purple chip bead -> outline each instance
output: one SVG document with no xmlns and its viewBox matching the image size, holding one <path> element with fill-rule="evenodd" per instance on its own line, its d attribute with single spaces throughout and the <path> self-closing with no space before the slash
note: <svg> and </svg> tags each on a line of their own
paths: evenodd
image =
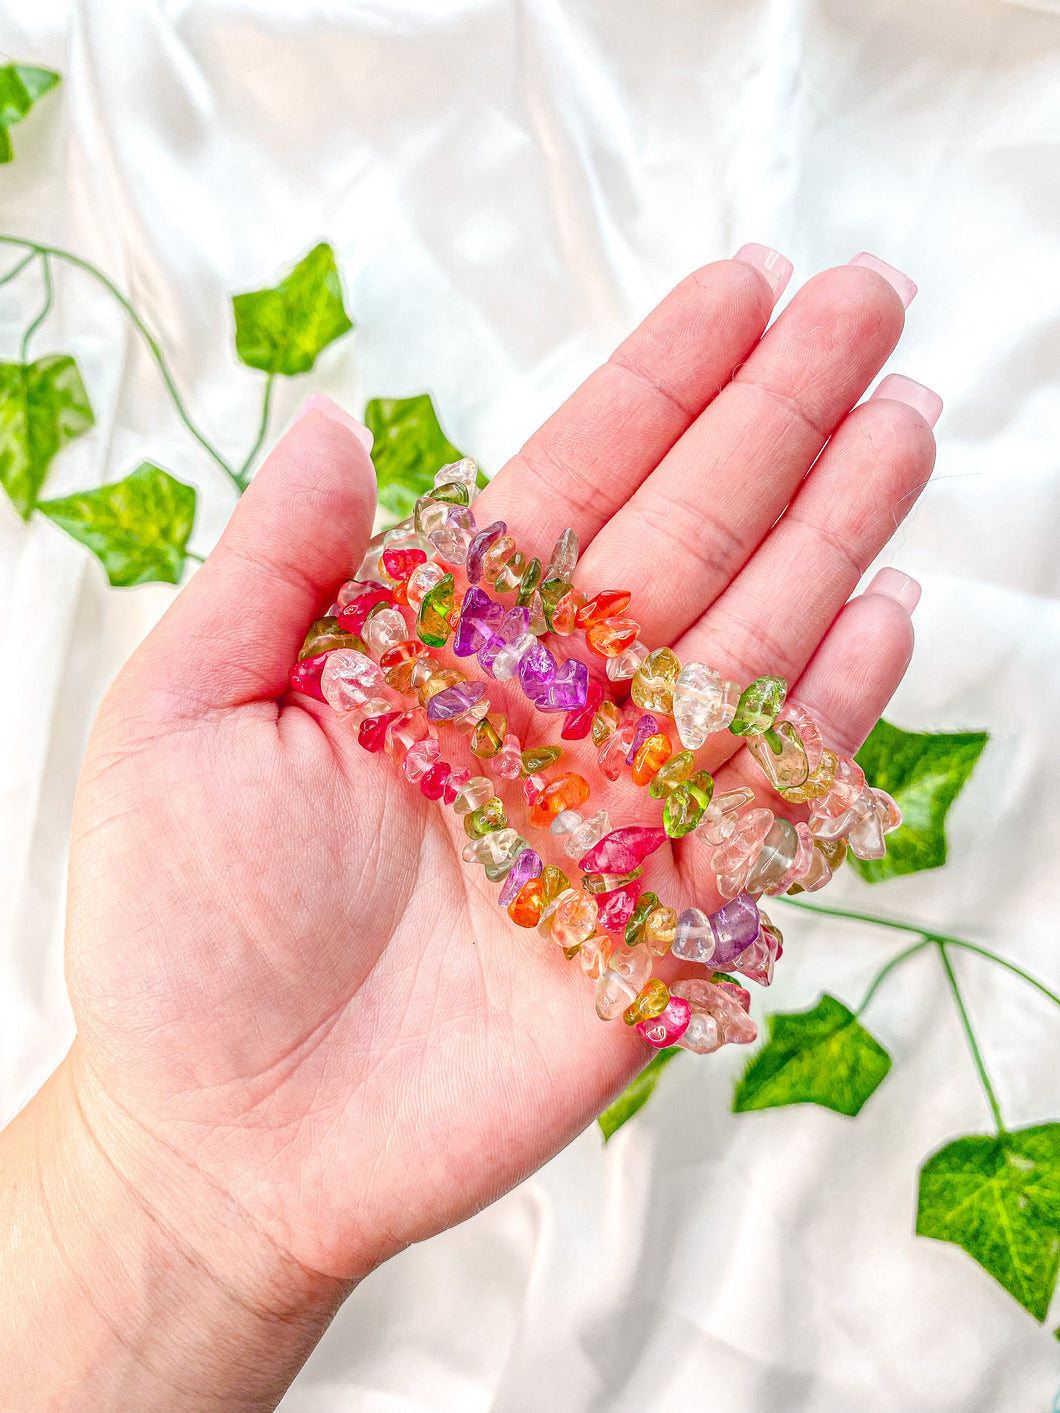
<svg viewBox="0 0 1060 1413">
<path fill-rule="evenodd" d="M 431 697 L 427 705 L 427 718 L 434 721 L 448 721 L 468 711 L 485 694 L 485 683 L 481 681 L 467 681 L 444 689 Z"/>
<path fill-rule="evenodd" d="M 492 599 L 482 590 L 473 586 L 466 591 L 461 607 L 460 618 L 454 641 L 455 656 L 466 657 L 475 653 L 488 642 L 505 616 L 504 606 Z"/>
<path fill-rule="evenodd" d="M 572 658 L 563 663 L 556 672 L 552 682 L 536 700 L 535 705 L 543 712 L 567 712 L 586 706 L 588 699 L 588 666 L 582 662 Z"/>
<path fill-rule="evenodd" d="M 538 641 L 525 652 L 519 662 L 519 682 L 526 696 L 534 701 L 548 689 L 556 675 L 557 668 L 554 656 L 544 644 Z"/>
<path fill-rule="evenodd" d="M 644 713 L 640 718 L 636 726 L 630 750 L 626 758 L 625 764 L 629 765 L 633 764 L 637 753 L 644 741 L 659 731 L 659 725 L 655 716 L 649 713 Z"/>
<path fill-rule="evenodd" d="M 520 637 L 529 632 L 530 615 L 527 607 L 513 607 L 505 613 L 496 631 L 505 643 L 513 643 Z"/>
<path fill-rule="evenodd" d="M 543 861 L 533 848 L 527 847 L 520 852 L 506 878 L 498 899 L 500 906 L 507 907 L 516 897 L 522 888 L 528 881 L 540 877 L 543 871 Z"/>
<path fill-rule="evenodd" d="M 477 533 L 470 543 L 467 555 L 466 572 L 469 583 L 475 585 L 481 580 L 485 555 L 495 542 L 506 533 L 506 523 L 498 521 L 494 522 Z"/>
<path fill-rule="evenodd" d="M 741 893 L 711 914 L 708 919 L 715 938 L 715 948 L 710 965 L 718 970 L 725 970 L 732 966 L 741 953 L 758 934 L 760 923 L 759 910 L 756 900 L 748 893 Z"/>
</svg>

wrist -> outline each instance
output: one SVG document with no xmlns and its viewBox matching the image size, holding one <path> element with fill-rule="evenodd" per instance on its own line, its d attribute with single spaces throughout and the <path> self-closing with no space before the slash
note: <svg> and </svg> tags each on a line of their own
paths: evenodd
<svg viewBox="0 0 1060 1413">
<path fill-rule="evenodd" d="M 299 1266 L 214 1184 L 115 1110 L 87 1073 L 76 1046 L 37 1096 L 0 1138 L 0 1274 L 6 1293 L 0 1311 L 0 1407 L 92 1410 L 185 1413 L 224 1408 L 226 1413 L 274 1408 L 350 1287 Z"/>
</svg>

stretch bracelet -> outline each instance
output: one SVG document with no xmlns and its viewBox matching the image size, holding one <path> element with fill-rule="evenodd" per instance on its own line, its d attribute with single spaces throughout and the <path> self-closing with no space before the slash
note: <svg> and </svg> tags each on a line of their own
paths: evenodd
<svg viewBox="0 0 1060 1413">
<path fill-rule="evenodd" d="M 823 888 L 850 849 L 860 859 L 883 857 L 886 834 L 901 824 L 901 812 L 887 793 L 868 786 L 858 763 L 827 748 L 811 716 L 786 697 L 786 681 L 762 676 L 743 689 L 703 663 L 681 664 L 671 648 L 646 648 L 625 590 L 605 590 L 590 597 L 572 586 L 579 548 L 574 530 L 563 531 L 546 566 L 519 550 L 503 521 L 479 529 L 471 509 L 478 466 L 468 458 L 442 467 L 411 517 L 374 538 L 354 578 L 343 584 L 328 614 L 311 625 L 289 678 L 292 689 L 326 703 L 357 726 L 360 746 L 389 756 L 426 798 L 441 801 L 462 818 L 468 841 L 461 857 L 501 885 L 499 901 L 516 925 L 535 928 L 596 982 L 596 1011 L 604 1021 L 622 1017 L 654 1049 L 676 1044 L 697 1054 L 756 1038 L 741 977 L 769 985 L 783 936 L 758 903 L 759 897 Z M 624 773 L 662 807 L 656 822 L 612 829 L 605 809 L 589 815 L 590 782 L 574 771 L 545 776 L 562 758 L 562 746 L 528 746 L 491 705 L 488 682 L 512 680 L 538 712 L 562 717 L 561 740 L 591 739 L 600 773 L 611 783 Z M 665 842 L 693 836 L 703 842 L 723 905 L 709 913 L 693 905 L 679 912 L 641 884 L 646 862 Z M 721 731 L 741 739 L 775 797 L 808 808 L 808 819 L 795 821 L 759 804 L 747 786 L 720 791 L 695 755 Z M 581 874 L 578 886 L 510 824 L 498 783 L 521 780 L 530 829 L 547 830 Z M 453 728 L 485 775 L 443 758 L 438 727 Z M 699 975 L 667 983 L 652 974 L 656 959 L 668 954 L 702 969 Z M 579 634 L 588 656 L 606 664 L 607 688 L 571 650 Z M 474 659 L 481 677 L 444 665 L 434 651 L 449 646 L 457 659 Z M 544 639 L 550 635 L 569 640 L 559 661 Z M 621 704 L 608 694 L 629 682 L 629 698 Z"/>
</svg>

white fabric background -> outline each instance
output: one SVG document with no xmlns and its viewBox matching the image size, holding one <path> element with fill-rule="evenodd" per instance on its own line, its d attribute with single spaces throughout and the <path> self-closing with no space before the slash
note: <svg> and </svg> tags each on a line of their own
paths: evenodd
<svg viewBox="0 0 1060 1413">
<path fill-rule="evenodd" d="M 892 369 L 925 381 L 945 397 L 936 478 L 885 558 L 923 580 L 918 653 L 889 717 L 910 729 L 988 728 L 993 740 L 951 818 L 948 868 L 870 890 L 849 877 L 825 899 L 918 919 L 997 947 L 1056 984 L 1056 719 L 1060 703 L 1060 452 L 1060 4 L 900 0 L 238 0 L 0 0 L 0 44 L 12 57 L 62 68 L 64 87 L 13 133 L 18 162 L 0 171 L 0 226 L 68 246 L 99 262 L 136 298 L 163 339 L 192 412 L 236 456 L 251 441 L 261 383 L 232 356 L 227 294 L 265 284 L 321 237 L 339 251 L 357 334 L 325 352 L 314 374 L 278 389 L 276 427 L 317 387 L 359 411 L 366 396 L 432 390 L 452 438 L 494 468 L 668 287 L 695 265 L 760 239 L 794 258 L 795 282 L 866 247 L 906 270 L 922 287 Z M 591 1130 L 528 1183 L 471 1222 L 394 1260 L 355 1292 L 288 1395 L 284 1413 L 523 1413 L 692 1408 L 711 1413 L 935 1413 L 1050 1409 L 1059 1378 L 1051 1320 L 1042 1330 L 959 1250 L 913 1237 L 917 1164 L 938 1145 L 990 1123 L 935 961 L 925 954 L 897 974 L 868 1015 L 896 1065 L 857 1122 L 810 1108 L 732 1117 L 727 1102 L 743 1053 L 675 1064 L 650 1108 L 605 1149 Z M 60 972 L 65 854 L 72 791 L 89 724 L 107 682 L 171 596 L 167 587 L 111 592 L 91 556 L 39 518 L 26 529 L 0 496 L 0 595 L 6 686 L 0 711 L 0 1110 L 14 1113 L 65 1051 L 72 1030 Z M 56 463 L 52 494 L 120 476 L 148 455 L 203 490 L 194 547 L 206 552 L 231 506 L 226 485 L 178 425 L 143 350 L 118 311 L 81 274 L 59 271 L 58 309 L 34 349 L 74 351 L 84 367 L 99 425 Z M 989 965 L 961 956 L 960 973 L 1011 1125 L 1060 1118 L 1057 1014 Z M 852 1002 L 899 939 L 878 930 L 785 917 L 792 942 L 770 999 L 773 1008 L 809 1005 L 824 986 Z M 0 292 L 0 356 L 13 358 L 32 294 L 22 281 Z"/>
</svg>

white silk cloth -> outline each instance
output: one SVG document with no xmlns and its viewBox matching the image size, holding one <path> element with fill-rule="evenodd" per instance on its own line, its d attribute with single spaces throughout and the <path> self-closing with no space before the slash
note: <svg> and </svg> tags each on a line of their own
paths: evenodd
<svg viewBox="0 0 1060 1413">
<path fill-rule="evenodd" d="M 61 68 L 65 83 L 12 133 L 18 160 L 0 171 L 0 227 L 65 245 L 100 263 L 137 301 L 167 348 L 189 408 L 234 457 L 252 441 L 261 381 L 233 360 L 228 294 L 266 284 L 321 237 L 335 244 L 358 333 L 326 350 L 313 374 L 277 389 L 275 427 L 315 388 L 360 411 L 365 397 L 432 390 L 451 437 L 492 469 L 687 270 L 756 239 L 788 253 L 801 279 L 868 248 L 920 283 L 900 348 L 888 365 L 938 389 L 945 401 L 935 479 L 883 558 L 923 580 L 914 665 L 887 715 L 910 730 L 988 729 L 993 738 L 950 818 L 947 868 L 870 889 L 848 876 L 824 900 L 913 919 L 988 944 L 1057 985 L 1057 721 L 1060 710 L 1060 258 L 1060 3 L 898 0 L 238 0 L 0 0 L 1 42 L 10 57 Z M 855 1122 L 812 1106 L 733 1117 L 728 1101 L 743 1052 L 675 1064 L 649 1108 L 604 1149 L 594 1128 L 519 1189 L 468 1223 L 395 1259 L 354 1293 L 284 1400 L 284 1413 L 616 1413 L 688 1407 L 708 1413 L 1046 1413 L 1059 1383 L 1050 1321 L 1041 1329 L 960 1250 L 913 1236 L 918 1164 L 951 1137 L 989 1129 L 989 1117 L 937 964 L 925 953 L 897 972 L 866 1018 L 894 1056 L 894 1070 Z M 72 1032 L 61 967 L 65 857 L 73 785 L 91 719 L 108 681 L 172 596 L 165 586 L 112 592 L 90 554 L 38 517 L 27 527 L 0 502 L 0 595 L 6 684 L 0 728 L 0 1110 L 13 1114 L 63 1054 Z M 78 355 L 99 422 L 54 465 L 52 494 L 122 476 L 146 456 L 201 487 L 195 549 L 208 550 L 232 505 L 226 485 L 178 424 L 143 348 L 116 306 L 81 274 L 58 270 L 58 308 L 33 347 Z M 961 955 L 958 968 L 1010 1125 L 1060 1118 L 1056 1010 L 986 963 Z M 806 1007 L 826 988 L 852 1003 L 901 938 L 869 927 L 785 917 L 790 940 L 769 1008 Z M 21 280 L 0 291 L 2 357 L 13 358 L 35 293 Z"/>
</svg>

